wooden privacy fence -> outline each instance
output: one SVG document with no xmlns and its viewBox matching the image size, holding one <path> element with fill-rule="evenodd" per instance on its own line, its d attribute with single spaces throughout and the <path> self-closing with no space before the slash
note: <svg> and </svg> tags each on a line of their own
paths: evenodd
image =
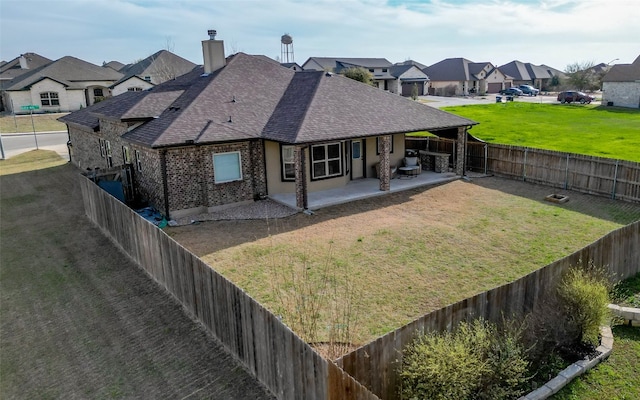
<svg viewBox="0 0 640 400">
<path fill-rule="evenodd" d="M 325 360 L 270 312 L 242 290 L 215 271 L 192 253 L 176 242 L 162 231 L 101 189 L 86 177 L 80 175 L 80 184 L 87 216 L 119 247 L 157 282 L 172 294 L 192 316 L 196 319 L 247 367 L 249 371 L 279 399 L 337 400 L 342 399 L 374 400 L 378 398 L 332 362 Z"/>
<path fill-rule="evenodd" d="M 622 200 L 636 202 L 640 201 L 640 163 L 606 158 L 513 146 L 490 144 L 488 148 L 488 170 L 498 175 L 521 179 L 525 181 L 604 196 Z"/>
<path fill-rule="evenodd" d="M 636 162 L 523 147 L 469 141 L 467 145 L 466 160 L 466 170 L 475 172 L 488 173 L 554 187 L 571 190 L 633 202 L 640 202 L 640 163 Z M 443 138 L 415 138 L 407 137 L 405 147 L 451 154 L 449 166 L 455 165 L 455 160 L 457 140 Z"/>
<path fill-rule="evenodd" d="M 450 330 L 461 321 L 469 321 L 480 317 L 499 323 L 503 316 L 522 315 L 536 308 L 544 299 L 545 291 L 552 287 L 564 271 L 571 266 L 591 260 L 597 265 L 608 267 L 620 280 L 640 272 L 640 220 L 629 225 L 612 232 L 595 242 L 568 256 L 531 273 L 515 281 L 479 294 L 425 315 L 410 323 L 371 342 L 340 358 L 337 362 L 344 370 L 382 399 L 389 400 L 397 398 L 398 380 L 398 368 L 402 359 L 401 350 L 414 339 L 416 334 L 428 331 L 439 331 Z"/>
</svg>

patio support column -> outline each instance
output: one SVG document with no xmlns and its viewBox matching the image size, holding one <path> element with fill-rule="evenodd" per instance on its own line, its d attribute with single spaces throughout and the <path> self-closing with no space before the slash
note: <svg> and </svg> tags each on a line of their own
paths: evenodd
<svg viewBox="0 0 640 400">
<path fill-rule="evenodd" d="M 461 176 L 465 176 L 465 168 L 467 149 L 467 126 L 458 127 L 457 140 L 457 147 L 456 162 L 455 171 L 457 175 Z"/>
<path fill-rule="evenodd" d="M 389 191 L 390 189 L 390 155 L 391 143 L 392 137 L 387 135 L 380 137 L 380 191 Z"/>
<path fill-rule="evenodd" d="M 294 157 L 295 171 L 294 169 L 295 179 L 296 207 L 303 210 L 308 209 L 308 191 L 306 175 L 305 148 L 300 146 L 296 146 L 294 152 Z"/>
</svg>

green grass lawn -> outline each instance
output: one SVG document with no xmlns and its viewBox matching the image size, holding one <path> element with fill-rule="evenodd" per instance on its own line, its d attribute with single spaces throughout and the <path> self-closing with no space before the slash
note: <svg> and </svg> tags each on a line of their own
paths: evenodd
<svg viewBox="0 0 640 400">
<path fill-rule="evenodd" d="M 588 400 L 617 399 L 621 400 L 640 399 L 640 328 L 620 325 L 614 325 L 612 329 L 614 337 L 613 351 L 608 359 L 591 370 L 584 375 L 579 377 L 570 383 L 552 398 L 556 400 Z M 617 285 L 612 294 L 612 301 L 617 304 L 633 307 L 640 307 L 640 273 Z"/>
<path fill-rule="evenodd" d="M 10 133 L 33 132 L 35 127 L 35 132 L 52 131 L 66 131 L 66 125 L 56 119 L 66 114 L 67 113 L 56 113 L 54 114 L 33 114 L 33 124 L 30 115 L 22 115 L 14 116 L 10 115 L 0 117 L 0 133 Z"/>
<path fill-rule="evenodd" d="M 630 109 L 573 104 L 544 104 L 517 102 L 510 102 L 497 104 L 447 107 L 442 109 L 481 123 L 471 129 L 470 134 L 490 143 L 514 145 L 640 162 L 640 111 Z"/>
</svg>

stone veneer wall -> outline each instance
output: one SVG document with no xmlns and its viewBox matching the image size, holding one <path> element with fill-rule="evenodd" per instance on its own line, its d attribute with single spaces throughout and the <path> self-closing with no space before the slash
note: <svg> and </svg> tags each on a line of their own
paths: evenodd
<svg viewBox="0 0 640 400">
<path fill-rule="evenodd" d="M 147 200 L 152 206 L 163 213 L 167 212 L 164 197 L 164 187 L 162 175 L 162 171 L 160 151 L 140 146 L 132 145 L 131 160 L 134 164 L 134 176 L 137 192 L 140 197 Z M 136 162 L 135 153 L 136 149 L 139 153 L 140 161 L 140 170 L 138 170 L 138 166 Z"/>
<path fill-rule="evenodd" d="M 123 142 L 120 137 L 127 130 L 128 126 L 126 123 L 103 120 L 100 120 L 100 132 L 94 132 L 88 128 L 84 129 L 73 126 L 69 127 L 69 134 L 72 145 L 72 162 L 80 168 L 84 170 L 88 168 L 108 168 L 107 158 L 101 155 L 99 139 L 103 139 L 110 142 L 111 148 L 112 165 L 115 166 L 124 164 L 122 148 L 123 145 L 131 147 L 128 143 Z"/>
<path fill-rule="evenodd" d="M 246 141 L 218 145 L 196 146 L 168 149 L 166 155 L 166 163 L 169 192 L 169 209 L 172 211 L 194 209 L 200 207 L 212 208 L 238 202 L 254 200 L 257 196 L 266 194 L 266 173 L 264 163 L 264 146 L 262 141 Z M 242 180 L 238 181 L 222 183 L 215 183 L 215 173 L 213 163 L 213 153 L 240 152 L 242 168 Z"/>
<path fill-rule="evenodd" d="M 602 105 L 607 105 L 608 102 L 613 102 L 614 107 L 615 106 L 634 108 L 640 108 L 640 82 L 603 82 L 603 92 Z"/>
<path fill-rule="evenodd" d="M 77 127 L 69 127 L 69 133 L 72 144 L 72 162 L 83 170 L 99 167 L 104 169 L 108 167 L 107 158 L 101 156 L 99 139 L 110 141 L 113 166 L 124 165 L 122 145 L 130 148 L 130 161 L 134 166 L 136 186 L 139 195 L 161 212 L 197 209 L 203 209 L 252 200 L 267 193 L 264 159 L 264 142 L 257 140 L 215 145 L 199 146 L 195 145 L 163 149 L 152 149 L 132 144 L 121 139 L 121 135 L 127 131 L 128 124 L 118 121 L 100 120 L 100 130 L 95 132 Z M 214 180 L 213 153 L 239 151 L 242 165 L 242 180 L 218 184 Z M 165 161 L 168 192 L 168 208 L 165 202 L 163 175 L 163 157 Z M 142 170 L 138 170 L 135 156 L 135 150 L 139 152 Z"/>
</svg>

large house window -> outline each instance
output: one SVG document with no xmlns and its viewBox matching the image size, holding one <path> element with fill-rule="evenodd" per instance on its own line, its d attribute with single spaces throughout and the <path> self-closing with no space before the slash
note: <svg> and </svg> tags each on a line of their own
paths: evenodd
<svg viewBox="0 0 640 400">
<path fill-rule="evenodd" d="M 56 92 L 42 92 L 44 93 L 40 93 L 41 103 L 42 106 L 57 106 L 60 104 L 59 101 L 58 93 Z"/>
<path fill-rule="evenodd" d="M 376 147 L 377 151 L 376 153 L 377 155 L 382 154 L 382 144 L 381 137 L 376 137 Z M 391 136 L 390 141 L 390 153 L 393 153 L 394 151 L 394 140 L 393 136 Z"/>
<path fill-rule="evenodd" d="M 144 90 L 140 87 L 129 87 L 127 90 L 131 92 L 138 92 Z"/>
<path fill-rule="evenodd" d="M 288 181 L 295 180 L 295 167 L 294 156 L 295 146 L 281 146 L 282 168 L 282 179 Z"/>
<path fill-rule="evenodd" d="M 214 177 L 215 183 L 222 183 L 242 180 L 242 173 L 240 152 L 235 152 L 219 153 L 213 154 L 214 172 Z"/>
<path fill-rule="evenodd" d="M 93 89 L 94 97 L 103 97 L 103 89 L 101 88 L 95 88 Z"/>
<path fill-rule="evenodd" d="M 327 144 L 311 146 L 312 179 L 319 179 L 342 175 L 341 143 L 329 143 Z"/>
</svg>

